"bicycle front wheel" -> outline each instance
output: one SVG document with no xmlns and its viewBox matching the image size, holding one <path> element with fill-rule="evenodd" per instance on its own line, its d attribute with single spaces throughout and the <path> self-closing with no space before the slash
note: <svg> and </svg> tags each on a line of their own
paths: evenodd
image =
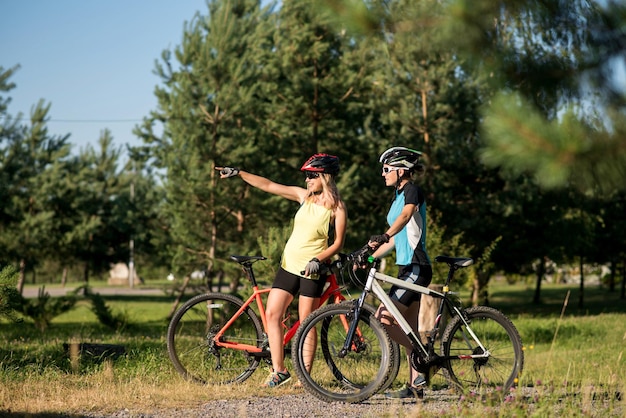
<svg viewBox="0 0 626 418">
<path fill-rule="evenodd" d="M 505 395 L 517 383 L 523 368 L 523 352 L 521 338 L 513 323 L 503 314 L 497 310 L 489 307 L 477 306 L 464 311 L 469 327 L 463 321 L 461 317 L 457 316 L 452 319 L 443 333 L 441 349 L 444 356 L 459 356 L 480 355 L 488 352 L 488 357 L 473 358 L 449 359 L 444 363 L 445 368 L 444 373 L 455 389 L 461 392 L 471 392 L 483 395 L 495 393 Z"/>
<path fill-rule="evenodd" d="M 337 380 L 342 381 L 349 382 L 349 378 L 342 375 L 341 368 L 336 365 L 334 361 L 336 354 L 333 348 L 333 344 L 337 342 L 329 339 L 328 335 L 329 327 L 323 327 L 320 337 L 321 348 L 325 362 Z M 389 373 L 385 382 L 379 390 L 379 392 L 386 390 L 392 385 L 398 375 L 401 362 L 401 350 L 398 343 L 390 339 L 391 347 L 391 351 L 389 367 Z M 375 315 L 377 309 L 365 302 L 362 309 L 368 311 L 370 315 Z M 357 329 L 356 344 L 366 344 L 366 343 L 361 337 L 359 328 Z M 360 386 L 356 383 L 350 383 L 356 387 Z M 345 326 L 347 331 L 348 324 L 346 320 Z M 353 347 L 357 349 L 357 345 Z"/>
<path fill-rule="evenodd" d="M 210 293 L 196 296 L 184 304 L 175 314 L 170 322 L 167 334 L 167 344 L 168 354 L 176 370 L 185 378 L 202 384 L 226 384 L 245 381 L 259 365 L 259 357 L 251 354 L 244 350 L 222 347 L 216 344 L 215 336 L 243 305 L 243 301 L 235 296 L 219 293 Z M 221 342 L 244 344 L 260 347 L 263 342 L 263 328 L 258 316 L 251 308 L 247 306 L 224 332 L 220 339 Z"/>
<path fill-rule="evenodd" d="M 388 375 L 394 367 L 390 360 L 395 357 L 394 349 L 386 331 L 383 326 L 369 309 L 362 310 L 359 319 L 356 334 L 347 353 L 340 355 L 346 339 L 346 329 L 354 320 L 354 301 L 347 301 L 342 303 L 323 306 L 307 317 L 301 324 L 294 338 L 294 350 L 292 357 L 296 374 L 307 391 L 316 397 L 327 402 L 339 401 L 353 403 L 366 400 L 380 390 L 387 381 Z"/>
</svg>

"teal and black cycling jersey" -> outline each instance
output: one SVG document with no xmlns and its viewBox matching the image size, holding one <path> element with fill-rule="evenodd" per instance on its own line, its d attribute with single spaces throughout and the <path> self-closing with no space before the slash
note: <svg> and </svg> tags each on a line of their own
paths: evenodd
<svg viewBox="0 0 626 418">
<path fill-rule="evenodd" d="M 387 215 L 387 221 L 390 226 L 400 214 L 403 208 L 407 204 L 415 204 L 417 208 L 412 217 L 403 229 L 398 233 L 394 235 L 394 241 L 396 253 L 396 264 L 402 266 L 414 263 L 422 265 L 430 265 L 430 260 L 426 250 L 426 205 L 424 195 L 420 187 L 408 181 L 401 190 L 397 190 L 393 201 Z"/>
</svg>

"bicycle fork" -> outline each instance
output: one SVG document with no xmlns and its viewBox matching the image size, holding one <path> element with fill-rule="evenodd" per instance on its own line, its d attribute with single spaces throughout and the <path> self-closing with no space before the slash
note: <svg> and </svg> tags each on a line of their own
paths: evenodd
<svg viewBox="0 0 626 418">
<path fill-rule="evenodd" d="M 344 358 L 350 350 L 352 350 L 358 353 L 364 347 L 362 343 L 363 343 L 362 335 L 358 328 L 358 324 L 363 307 L 367 296 L 370 292 L 372 285 L 377 285 L 374 279 L 375 269 L 370 269 L 366 284 L 363 291 L 360 296 L 354 304 L 354 308 L 352 312 L 352 322 L 347 327 L 347 318 L 342 318 L 342 322 L 343 322 L 347 332 L 343 347 L 338 354 L 338 358 Z"/>
<path fill-rule="evenodd" d="M 363 292 L 359 298 L 354 305 L 354 309 L 352 313 L 353 318 L 347 331 L 346 339 L 342 348 L 338 354 L 338 358 L 344 358 L 348 353 L 351 349 L 355 343 L 354 337 L 357 332 L 358 322 L 365 299 L 367 292 Z M 358 345 L 354 348 L 358 352 L 359 348 Z"/>
</svg>

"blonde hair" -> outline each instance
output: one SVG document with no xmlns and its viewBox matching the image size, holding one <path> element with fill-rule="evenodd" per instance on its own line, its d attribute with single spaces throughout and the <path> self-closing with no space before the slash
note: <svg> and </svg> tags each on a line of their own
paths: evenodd
<svg viewBox="0 0 626 418">
<path fill-rule="evenodd" d="M 326 207 L 333 210 L 337 208 L 341 201 L 340 195 L 335 182 L 333 176 L 327 173 L 319 173 L 319 177 L 321 181 L 322 185 L 322 190 L 321 194 Z M 313 199 L 314 193 L 310 191 L 306 199 L 309 200 Z"/>
</svg>

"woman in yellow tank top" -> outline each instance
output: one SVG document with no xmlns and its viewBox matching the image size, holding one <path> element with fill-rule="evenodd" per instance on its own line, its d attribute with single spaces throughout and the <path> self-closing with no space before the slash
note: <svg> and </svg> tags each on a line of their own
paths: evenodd
<svg viewBox="0 0 626 418">
<path fill-rule="evenodd" d="M 339 171 L 339 159 L 335 156 L 324 154 L 315 154 L 307 160 L 301 168 L 305 175 L 306 188 L 280 184 L 263 177 L 232 167 L 216 167 L 222 178 L 239 176 L 248 184 L 261 190 L 298 202 L 300 206 L 294 218 L 294 226 L 290 237 L 285 246 L 281 260 L 281 265 L 277 273 L 267 300 L 266 315 L 268 326 L 268 336 L 273 369 L 264 386 L 274 388 L 290 381 L 290 374 L 285 366 L 283 344 L 283 329 L 281 321 L 295 296 L 299 293 L 298 314 L 303 319 L 319 306 L 319 298 L 322 294 L 326 278 L 319 276 L 320 264 L 325 262 L 338 252 L 343 245 L 347 222 L 347 213 L 345 205 L 341 199 L 334 180 Z M 334 238 L 329 246 L 330 232 L 334 230 Z M 315 336 L 311 332 L 306 338 L 315 341 Z"/>
</svg>

